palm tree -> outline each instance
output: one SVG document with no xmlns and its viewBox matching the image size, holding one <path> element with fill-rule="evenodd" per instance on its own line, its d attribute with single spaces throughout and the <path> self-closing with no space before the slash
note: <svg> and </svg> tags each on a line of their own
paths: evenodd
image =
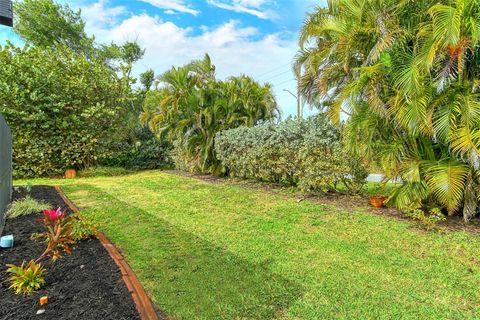
<svg viewBox="0 0 480 320">
<path fill-rule="evenodd" d="M 480 117 L 479 85 L 480 59 L 480 2 L 473 0 L 414 0 L 329 0 L 327 8 L 319 8 L 307 17 L 300 35 L 300 48 L 294 67 L 297 73 L 301 92 L 307 100 L 320 99 L 332 122 L 339 124 L 343 116 L 346 120 L 344 136 L 351 150 L 381 162 L 389 178 L 400 176 L 403 182 L 389 199 L 400 208 L 415 208 L 439 205 L 451 214 L 462 212 L 466 221 L 476 214 L 479 204 L 479 185 Z"/>
<path fill-rule="evenodd" d="M 248 76 L 233 77 L 225 81 L 218 81 L 215 77 L 215 67 L 212 63 L 210 58 L 207 54 L 203 60 L 196 60 L 182 67 L 174 68 L 164 73 L 158 78 L 159 88 L 148 93 L 145 102 L 141 120 L 149 125 L 152 131 L 171 142 L 176 141 L 177 148 L 182 148 L 182 153 L 187 156 L 193 170 L 204 172 L 220 173 L 222 167 L 215 157 L 214 144 L 215 135 L 220 131 L 241 126 L 251 126 L 266 121 L 272 120 L 279 116 L 278 108 L 270 85 L 261 85 Z"/>
</svg>

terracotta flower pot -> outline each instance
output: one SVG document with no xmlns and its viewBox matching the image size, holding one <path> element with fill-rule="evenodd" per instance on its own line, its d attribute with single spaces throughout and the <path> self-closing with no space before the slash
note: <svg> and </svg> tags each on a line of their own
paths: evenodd
<svg viewBox="0 0 480 320">
<path fill-rule="evenodd" d="M 372 196 L 371 198 L 370 196 L 370 201 L 371 205 L 375 208 L 380 208 L 384 206 L 384 201 L 385 203 L 386 197 L 384 196 Z"/>
<path fill-rule="evenodd" d="M 65 172 L 65 178 L 68 179 L 72 179 L 76 177 L 76 170 L 74 169 L 67 169 Z"/>
</svg>

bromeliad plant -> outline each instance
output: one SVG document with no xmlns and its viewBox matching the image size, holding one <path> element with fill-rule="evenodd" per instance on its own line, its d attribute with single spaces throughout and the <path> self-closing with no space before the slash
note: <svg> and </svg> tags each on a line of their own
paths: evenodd
<svg viewBox="0 0 480 320">
<path fill-rule="evenodd" d="M 38 220 L 45 228 L 45 232 L 34 235 L 34 237 L 43 239 L 47 242 L 47 246 L 43 253 L 35 260 L 29 262 L 23 261 L 22 266 L 8 265 L 7 272 L 13 275 L 8 279 L 11 283 L 10 288 L 14 289 L 16 293 L 29 293 L 39 289 L 45 282 L 44 277 L 45 269 L 40 262 L 49 256 L 54 261 L 62 257 L 60 253 L 62 251 L 70 254 L 71 250 L 70 246 L 76 242 L 73 230 L 75 221 L 71 216 L 66 215 L 66 211 L 62 212 L 59 207 L 57 210 L 53 209 L 43 211 L 43 219 Z"/>
<path fill-rule="evenodd" d="M 66 212 L 59 209 L 43 210 L 43 218 L 38 221 L 44 226 L 45 230 L 43 233 L 35 234 L 31 238 L 45 240 L 47 246 L 43 253 L 35 260 L 29 262 L 23 261 L 22 266 L 16 266 L 9 263 L 7 273 L 12 274 L 9 280 L 11 284 L 10 288 L 13 288 L 17 294 L 22 293 L 30 293 L 39 289 L 45 282 L 43 277 L 45 270 L 41 263 L 45 258 L 50 257 L 54 262 L 61 257 L 61 251 L 71 254 L 72 251 L 70 246 L 81 240 L 89 239 L 98 233 L 98 228 L 94 222 L 94 218 L 88 218 L 82 217 L 78 214 L 74 215 L 67 215 Z"/>
<path fill-rule="evenodd" d="M 14 289 L 16 294 L 23 293 L 27 294 L 40 289 L 45 282 L 43 276 L 46 270 L 41 264 L 31 260 L 29 263 L 23 262 L 21 266 L 16 266 L 12 264 L 8 264 L 7 267 L 8 267 L 7 272 L 12 274 L 9 280 L 11 284 L 9 288 Z"/>
<path fill-rule="evenodd" d="M 62 212 L 60 208 L 56 210 L 52 209 L 43 211 L 44 218 L 39 221 L 43 225 L 46 231 L 38 235 L 37 237 L 45 239 L 47 243 L 47 247 L 40 257 L 34 261 L 38 262 L 49 256 L 54 261 L 61 257 L 60 251 L 63 251 L 69 254 L 72 252 L 70 246 L 76 243 L 73 230 L 75 222 L 72 216 L 67 216 L 65 211 Z"/>
</svg>

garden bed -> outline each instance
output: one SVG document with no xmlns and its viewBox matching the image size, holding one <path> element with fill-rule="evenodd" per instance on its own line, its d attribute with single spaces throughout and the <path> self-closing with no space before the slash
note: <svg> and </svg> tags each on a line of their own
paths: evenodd
<svg viewBox="0 0 480 320">
<path fill-rule="evenodd" d="M 13 264 L 20 265 L 23 260 L 29 260 L 40 255 L 44 249 L 45 243 L 29 239 L 33 233 L 42 231 L 42 226 L 36 222 L 40 215 L 40 211 L 38 215 L 7 219 L 4 234 L 14 234 L 14 249 L 0 249 L 0 312 L 0 319 L 140 319 L 131 295 L 124 282 L 118 267 L 98 240 L 94 239 L 83 241 L 76 244 L 71 255 L 66 255 L 55 263 L 46 262 L 47 271 L 45 275 L 45 285 L 40 291 L 27 295 L 15 295 L 9 286 L 6 264 Z M 43 200 L 51 204 L 53 208 L 59 207 L 71 211 L 54 188 L 45 186 L 33 187 L 31 194 L 36 200 Z M 48 296 L 49 303 L 40 307 L 39 298 L 43 296 Z M 21 192 L 15 191 L 14 200 L 26 196 Z M 41 310 L 41 314 L 36 313 Z"/>
</svg>

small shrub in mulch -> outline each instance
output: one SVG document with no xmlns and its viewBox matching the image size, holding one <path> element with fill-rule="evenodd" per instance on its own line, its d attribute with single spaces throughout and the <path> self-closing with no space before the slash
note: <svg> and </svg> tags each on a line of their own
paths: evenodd
<svg viewBox="0 0 480 320">
<path fill-rule="evenodd" d="M 37 214 L 7 219 L 3 234 L 13 234 L 15 238 L 14 247 L 10 249 L 0 249 L 0 319 L 129 319 L 140 319 L 131 295 L 124 283 L 118 267 L 97 239 L 92 239 L 81 241 L 72 246 L 72 253 L 63 255 L 58 261 L 45 260 L 41 263 L 47 269 L 44 276 L 45 282 L 41 289 L 30 294 L 16 294 L 10 287 L 8 279 L 12 274 L 7 273 L 7 264 L 21 265 L 23 261 L 29 261 L 40 256 L 45 249 L 45 242 L 31 239 L 32 234 L 42 232 L 42 226 L 37 220 L 42 217 L 42 212 Z M 54 188 L 45 186 L 32 187 L 31 194 L 32 198 L 50 203 L 54 209 L 60 207 L 70 213 L 67 206 Z M 16 190 L 14 194 L 14 200 L 22 199 L 29 193 Z M 48 303 L 41 306 L 39 300 L 43 296 L 48 296 Z"/>
</svg>

